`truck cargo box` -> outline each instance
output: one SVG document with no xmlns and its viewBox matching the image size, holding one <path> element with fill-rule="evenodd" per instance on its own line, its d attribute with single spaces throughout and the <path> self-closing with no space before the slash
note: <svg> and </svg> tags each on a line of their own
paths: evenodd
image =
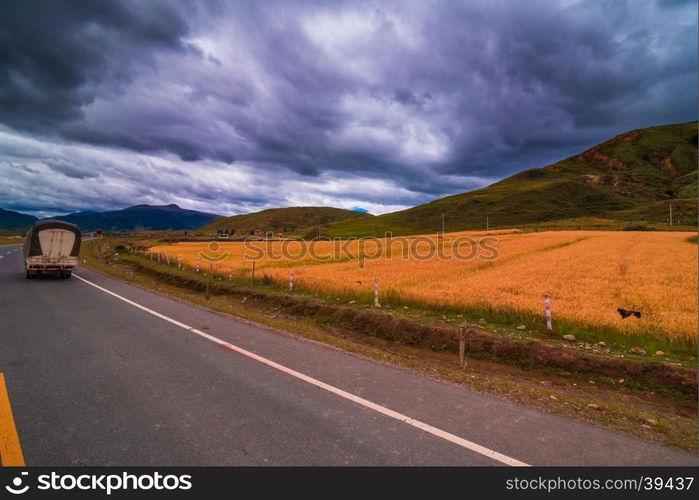
<svg viewBox="0 0 699 500">
<path fill-rule="evenodd" d="M 68 278 L 77 266 L 81 240 L 81 233 L 77 225 L 57 220 L 46 220 L 35 223 L 27 232 L 24 243 L 25 277 L 31 278 L 39 274 L 56 274 L 64 278 Z"/>
</svg>

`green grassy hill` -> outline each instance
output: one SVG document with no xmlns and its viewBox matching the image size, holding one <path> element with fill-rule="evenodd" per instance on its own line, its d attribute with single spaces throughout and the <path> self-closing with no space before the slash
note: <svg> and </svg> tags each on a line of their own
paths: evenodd
<svg viewBox="0 0 699 500">
<path fill-rule="evenodd" d="M 395 235 L 431 233 L 441 230 L 444 212 L 446 232 L 486 228 L 486 216 L 490 227 L 510 227 L 585 218 L 602 218 L 620 225 L 634 223 L 661 224 L 668 219 L 669 205 L 673 204 L 673 219 L 679 219 L 683 225 L 697 225 L 697 121 L 686 123 L 646 128 L 625 133 L 577 155 L 548 166 L 521 172 L 485 188 L 440 199 L 405 210 L 365 219 L 340 221 L 329 225 L 325 234 L 339 237 L 380 235 L 389 230 Z"/>
<path fill-rule="evenodd" d="M 278 233 L 283 233 L 287 236 L 293 235 L 303 237 L 313 237 L 317 235 L 319 230 L 324 233 L 327 225 L 335 221 L 354 220 L 362 220 L 374 217 L 367 213 L 330 207 L 289 207 L 264 210 L 259 212 L 219 218 L 203 227 L 199 231 L 204 233 L 209 232 L 218 232 L 226 230 L 237 236 L 245 236 L 252 233 L 256 229 Z"/>
</svg>

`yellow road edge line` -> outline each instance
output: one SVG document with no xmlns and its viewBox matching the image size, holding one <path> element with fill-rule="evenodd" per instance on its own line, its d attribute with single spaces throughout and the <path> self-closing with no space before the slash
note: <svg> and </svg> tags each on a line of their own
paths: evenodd
<svg viewBox="0 0 699 500">
<path fill-rule="evenodd" d="M 0 372 L 0 456 L 3 466 L 25 466 L 25 463 L 13 416 L 5 381 L 4 374 Z"/>
</svg>

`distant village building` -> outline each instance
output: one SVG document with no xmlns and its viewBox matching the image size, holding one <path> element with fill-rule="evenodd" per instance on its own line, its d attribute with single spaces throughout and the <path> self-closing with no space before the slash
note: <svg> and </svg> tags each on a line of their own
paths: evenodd
<svg viewBox="0 0 699 500">
<path fill-rule="evenodd" d="M 214 234 L 214 236 L 220 239 L 226 239 L 235 234 L 235 229 L 232 229 L 228 228 L 226 229 L 218 229 Z"/>
</svg>

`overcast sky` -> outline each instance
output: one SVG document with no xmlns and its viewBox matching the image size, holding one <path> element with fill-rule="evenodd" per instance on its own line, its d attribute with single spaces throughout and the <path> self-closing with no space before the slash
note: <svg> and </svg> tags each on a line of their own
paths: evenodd
<svg viewBox="0 0 699 500">
<path fill-rule="evenodd" d="M 45 215 L 81 210 L 107 210 L 141 203 L 170 204 L 226 215 L 282 206 L 311 205 L 366 208 L 376 215 L 490 184 L 515 172 L 557 161 L 629 129 L 697 119 L 697 2 L 674 0 L 540 1 L 536 0 L 390 1 L 113 1 L 3 0 L 0 18 L 0 207 Z"/>
</svg>

